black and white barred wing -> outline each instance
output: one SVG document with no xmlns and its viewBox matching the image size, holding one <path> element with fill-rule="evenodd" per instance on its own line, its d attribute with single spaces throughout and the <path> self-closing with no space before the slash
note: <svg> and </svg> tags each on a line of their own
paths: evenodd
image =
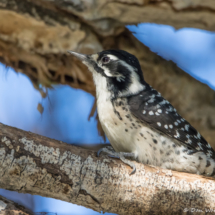
<svg viewBox="0 0 215 215">
<path fill-rule="evenodd" d="M 196 129 L 191 126 L 188 122 L 177 113 L 175 108 L 156 91 L 149 86 L 147 88 L 137 95 L 129 97 L 128 103 L 131 113 L 140 120 L 141 120 L 147 123 L 152 127 L 161 132 L 171 137 L 176 139 L 188 148 L 190 153 L 198 151 L 203 151 L 208 157 L 215 158 L 215 152 L 207 142 Z"/>
</svg>

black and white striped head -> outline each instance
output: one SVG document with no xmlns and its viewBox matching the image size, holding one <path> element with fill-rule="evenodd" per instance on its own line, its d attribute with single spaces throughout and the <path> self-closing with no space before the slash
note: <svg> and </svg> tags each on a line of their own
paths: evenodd
<svg viewBox="0 0 215 215">
<path fill-rule="evenodd" d="M 93 74 L 94 81 L 96 86 L 97 90 L 105 90 L 111 93 L 111 97 L 121 97 L 125 96 L 134 95 L 138 93 L 144 89 L 144 80 L 140 65 L 138 59 L 133 55 L 125 51 L 121 50 L 106 50 L 104 51 L 90 55 L 85 55 L 70 51 L 70 53 L 74 55 L 84 63 Z"/>
</svg>

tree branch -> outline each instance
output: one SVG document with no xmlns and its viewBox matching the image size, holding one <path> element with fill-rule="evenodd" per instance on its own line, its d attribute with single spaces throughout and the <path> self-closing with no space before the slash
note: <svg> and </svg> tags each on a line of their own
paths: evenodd
<svg viewBox="0 0 215 215">
<path fill-rule="evenodd" d="M 67 144 L 35 134 L 1 124 L 0 125 L 0 187 L 6 189 L 24 193 L 34 194 L 54 198 L 84 206 L 92 209 L 96 211 L 110 212 L 124 215 L 129 214 L 181 214 L 185 208 L 192 208 L 204 210 L 207 208 L 213 208 L 215 204 L 215 183 L 214 179 L 196 175 L 171 171 L 136 163 L 137 171 L 133 176 L 129 175 L 131 169 L 120 161 L 104 156 L 97 158 L 96 153 L 85 149 Z"/>
<path fill-rule="evenodd" d="M 128 24 L 149 23 L 153 23 L 171 25 L 177 29 L 185 27 L 199 28 L 213 31 L 215 26 L 214 14 L 215 10 L 215 5 L 213 1 L 207 0 L 203 1 L 189 0 L 172 0 L 168 1 L 164 0 L 133 0 L 135 1 L 127 0 L 114 0 L 109 2 L 97 0 L 89 3 L 88 1 L 81 1 L 75 4 L 70 1 L 62 1 L 54 0 L 53 3 L 58 8 L 73 14 L 79 17 L 94 28 L 99 34 L 106 35 L 112 35 L 119 32 L 120 27 Z M 35 0 L 30 1 L 35 2 Z"/>
</svg>

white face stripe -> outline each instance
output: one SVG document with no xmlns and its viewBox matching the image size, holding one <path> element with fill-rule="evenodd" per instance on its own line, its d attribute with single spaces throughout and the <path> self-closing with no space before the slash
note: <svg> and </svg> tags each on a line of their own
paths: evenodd
<svg viewBox="0 0 215 215">
<path fill-rule="evenodd" d="M 120 93 L 121 98 L 122 96 L 126 96 L 130 94 L 135 94 L 141 91 L 146 87 L 139 82 L 139 78 L 136 72 L 136 68 L 135 68 L 123 61 L 118 61 L 131 72 L 131 86 L 130 84 L 129 89 L 124 92 Z"/>
<path fill-rule="evenodd" d="M 125 67 L 132 73 L 136 73 L 135 70 L 136 72 L 136 68 L 133 67 L 125 62 L 120 60 L 119 63 Z"/>
<path fill-rule="evenodd" d="M 106 56 L 110 57 L 111 60 L 119 60 L 119 63 L 128 69 L 128 70 L 132 73 L 130 74 L 135 73 L 135 68 L 131 66 L 125 62 L 118 59 L 116 56 L 112 55 L 110 55 L 110 54 Z M 107 75 L 105 76 L 112 77 L 121 77 L 123 80 L 123 78 L 125 76 L 121 75 L 112 74 L 110 71 L 105 65 L 103 67 L 101 63 L 99 63 L 98 66 L 103 69 L 105 74 Z"/>
<path fill-rule="evenodd" d="M 110 77 L 114 77 L 114 76 L 107 67 L 103 66 L 99 66 L 105 71 L 103 72 L 107 75 L 106 76 Z"/>
<path fill-rule="evenodd" d="M 107 56 L 112 60 L 119 60 L 116 56 L 109 54 L 107 55 L 105 56 Z"/>
<path fill-rule="evenodd" d="M 91 58 L 96 62 L 99 56 L 98 54 L 93 54 L 92 53 Z"/>
<path fill-rule="evenodd" d="M 125 91 L 121 93 L 120 94 L 119 96 L 121 97 L 131 95 L 136 94 L 145 89 L 145 86 L 143 85 L 139 82 L 139 78 L 135 72 L 132 72 L 131 75 L 131 84 L 128 89 L 128 90 Z"/>
<path fill-rule="evenodd" d="M 111 77 L 116 77 L 116 78 L 118 82 L 125 81 L 125 77 L 123 75 L 119 74 L 115 74 L 111 73 L 109 69 L 106 67 L 104 66 L 102 67 L 104 72 L 106 76 Z"/>
</svg>

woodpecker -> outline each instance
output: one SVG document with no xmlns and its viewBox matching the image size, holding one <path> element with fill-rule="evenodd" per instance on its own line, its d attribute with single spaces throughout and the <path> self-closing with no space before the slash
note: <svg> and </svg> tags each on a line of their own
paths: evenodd
<svg viewBox="0 0 215 215">
<path fill-rule="evenodd" d="M 102 151 L 113 157 L 119 158 L 125 163 L 133 168 L 131 175 L 136 171 L 135 164 L 130 160 L 135 160 L 142 163 L 173 170 L 210 176 L 215 176 L 215 152 L 210 145 L 194 127 L 181 116 L 177 112 L 175 108 L 144 80 L 143 74 L 138 60 L 134 55 L 122 50 L 105 50 L 96 54 L 88 55 L 82 54 L 71 51 L 69 52 L 80 60 L 87 66 L 92 75 L 96 87 L 97 109 L 100 122 L 105 133 L 111 144 L 112 145 L 98 150 L 98 156 Z"/>
</svg>

